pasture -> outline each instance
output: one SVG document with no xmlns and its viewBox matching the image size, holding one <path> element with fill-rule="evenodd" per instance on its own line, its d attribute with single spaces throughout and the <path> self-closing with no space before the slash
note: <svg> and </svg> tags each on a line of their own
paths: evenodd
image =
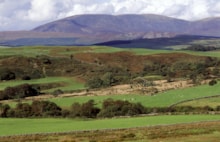
<svg viewBox="0 0 220 142">
<path fill-rule="evenodd" d="M 177 46 L 171 47 L 166 47 L 168 48 L 173 48 L 173 50 L 166 50 L 166 48 L 164 50 L 160 49 L 156 50 L 144 48 L 121 48 L 102 46 L 35 46 L 27 47 L 22 47 L 13 48 L 5 47 L 1 47 L 0 50 L 0 56 L 21 56 L 34 57 L 42 55 L 53 56 L 60 56 L 64 57 L 68 56 L 72 54 L 83 53 L 112 53 L 125 51 L 127 52 L 131 52 L 138 55 L 150 55 L 154 54 L 171 53 L 183 53 L 190 54 L 198 56 L 203 56 L 220 57 L 220 52 L 219 50 L 213 51 L 203 52 L 193 51 L 181 50 L 181 49 L 186 46 L 181 46 L 175 47 Z"/>
<path fill-rule="evenodd" d="M 207 98 L 196 100 L 186 102 L 178 104 L 178 106 L 189 106 L 200 107 L 209 106 L 213 108 L 218 107 L 216 106 L 220 106 L 220 97 L 216 97 L 212 98 Z"/>
<path fill-rule="evenodd" d="M 95 96 L 83 96 L 63 97 L 57 97 L 49 99 L 49 101 L 51 101 L 64 108 L 69 108 L 72 104 L 76 102 L 83 103 L 87 102 L 89 100 L 94 100 L 96 105 L 100 108 L 102 103 L 105 99 L 111 98 L 115 100 L 121 100 L 128 101 L 134 103 L 140 103 L 146 107 L 168 107 L 174 104 L 184 101 L 200 98 L 211 96 L 219 95 L 220 93 L 220 83 L 219 83 L 214 86 L 204 85 L 203 85 L 187 88 L 173 90 L 169 90 L 169 91 L 159 93 L 152 96 L 148 95 L 136 94 L 122 94 L 106 95 L 98 94 Z M 215 106 L 219 105 L 219 100 L 214 98 L 214 99 L 216 103 L 210 106 Z M 13 107 L 18 102 L 10 101 L 9 104 Z M 77 84 L 80 85 L 75 89 L 79 89 L 81 85 Z M 69 89 L 73 88 L 75 88 L 70 85 Z M 28 102 L 24 100 L 23 100 L 22 102 Z M 193 105 L 191 102 L 192 106 L 196 106 L 197 105 Z M 74 86 L 74 82 L 72 85 Z"/>
<path fill-rule="evenodd" d="M 27 83 L 30 84 L 44 84 L 57 83 L 61 84 L 61 87 L 53 88 L 49 90 L 41 90 L 44 92 L 52 92 L 54 90 L 58 89 L 62 89 L 63 91 L 67 91 L 76 90 L 85 89 L 84 84 L 84 83 L 76 80 L 78 79 L 71 77 L 47 77 L 45 78 L 29 80 L 16 80 L 4 82 L 0 82 L 0 90 L 4 90 L 7 87 L 11 87 Z"/>
<path fill-rule="evenodd" d="M 205 97 L 210 96 L 214 96 L 220 94 L 220 85 L 218 82 L 218 84 L 214 86 L 204 85 L 187 88 L 174 90 L 170 90 L 165 92 L 158 93 L 153 96 L 146 95 L 134 94 L 127 95 L 119 94 L 103 96 L 100 93 L 100 96 L 83 96 L 64 98 L 54 98 L 49 100 L 59 105 L 64 107 L 68 107 L 69 106 L 75 102 L 79 102 L 82 103 L 86 102 L 92 98 L 99 107 L 103 101 L 104 100 L 108 98 L 111 98 L 115 100 L 126 100 L 132 102 L 138 102 L 142 104 L 147 107 L 167 107 L 179 102 L 192 99 Z"/>
<path fill-rule="evenodd" d="M 25 134 L 48 133 L 64 132 L 79 131 L 91 130 L 114 129 L 129 128 L 138 127 L 142 127 L 162 125 L 166 125 L 197 122 L 208 121 L 218 121 L 220 120 L 219 115 L 172 115 L 174 116 L 165 115 L 163 116 L 154 116 L 140 117 L 124 118 L 102 119 L 94 119 L 96 120 L 90 119 L 85 120 L 79 119 L 58 119 L 54 118 L 34 119 L 19 119 L 9 118 L 5 119 L 1 118 L 0 121 L 0 125 L 1 127 L 0 132 L 0 136 L 19 135 Z"/>
</svg>

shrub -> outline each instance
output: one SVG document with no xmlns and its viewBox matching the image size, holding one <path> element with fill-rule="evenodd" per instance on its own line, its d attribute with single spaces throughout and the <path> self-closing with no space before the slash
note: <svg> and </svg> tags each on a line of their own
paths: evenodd
<svg viewBox="0 0 220 142">
<path fill-rule="evenodd" d="M 123 116 L 130 116 L 142 114 L 146 113 L 146 108 L 139 103 L 131 103 L 127 101 L 115 100 L 117 101 L 115 101 L 111 99 L 108 99 L 103 102 L 101 111 L 100 112 L 98 115 L 100 117 L 106 117 Z"/>
<path fill-rule="evenodd" d="M 45 77 L 43 73 L 42 72 L 38 70 L 34 70 L 30 75 L 31 78 L 33 79 L 37 79 Z"/>
<path fill-rule="evenodd" d="M 1 104 L 0 102 L 0 117 L 7 117 L 7 114 L 10 109 L 10 106 L 7 104 Z"/>
<path fill-rule="evenodd" d="M 32 108 L 33 117 L 34 116 L 41 116 L 46 117 L 50 116 L 48 117 L 53 116 L 61 116 L 62 112 L 62 109 L 56 104 L 52 102 L 46 101 L 34 101 L 31 106 Z"/>
<path fill-rule="evenodd" d="M 21 84 L 23 85 L 19 85 L 14 87 L 8 87 L 3 91 L 0 92 L 0 100 L 9 99 L 17 99 L 26 97 L 31 96 L 35 96 L 41 93 L 40 92 L 40 91 L 32 86 L 33 85 L 25 84 Z"/>
<path fill-rule="evenodd" d="M 26 75 L 22 77 L 22 80 L 31 80 L 31 77 Z"/>
<path fill-rule="evenodd" d="M 86 84 L 86 86 L 88 86 L 90 88 L 99 88 L 103 86 L 103 81 L 98 77 L 94 77 L 90 79 L 89 79 Z"/>
<path fill-rule="evenodd" d="M 57 96 L 64 93 L 62 90 L 58 89 L 54 91 L 53 91 L 52 95 Z"/>
<path fill-rule="evenodd" d="M 217 106 L 216 109 L 216 111 L 220 111 L 220 106 Z"/>
<path fill-rule="evenodd" d="M 212 86 L 218 83 L 217 82 L 216 80 L 211 80 L 209 83 L 210 86 Z"/>
<path fill-rule="evenodd" d="M 15 73 L 14 73 L 10 71 L 7 71 L 2 74 L 1 75 L 1 80 L 12 80 L 16 79 L 16 77 Z"/>
</svg>

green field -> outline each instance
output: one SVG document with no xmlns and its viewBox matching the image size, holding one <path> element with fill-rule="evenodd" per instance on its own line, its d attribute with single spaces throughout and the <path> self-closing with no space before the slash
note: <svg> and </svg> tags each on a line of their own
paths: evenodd
<svg viewBox="0 0 220 142">
<path fill-rule="evenodd" d="M 103 100 L 107 99 L 108 98 L 112 98 L 116 100 L 125 100 L 133 102 L 139 102 L 145 106 L 148 107 L 164 107 L 169 106 L 178 102 L 179 102 L 196 98 L 199 98 L 207 96 L 212 96 L 220 94 L 220 85 L 218 82 L 218 84 L 214 86 L 204 85 L 193 87 L 175 90 L 172 90 L 161 93 L 159 93 L 153 96 L 149 96 L 137 94 L 129 95 L 124 95 L 94 96 L 82 96 L 78 97 L 62 98 L 54 98 L 50 100 L 56 103 L 61 106 L 66 107 L 67 107 L 74 103 L 74 102 L 78 102 L 82 103 L 87 101 L 91 99 L 95 100 L 96 104 L 100 106 Z"/>
<path fill-rule="evenodd" d="M 181 103 L 177 106 L 191 106 L 200 107 L 209 106 L 214 108 L 218 106 L 220 106 L 220 97 L 215 97 L 213 98 L 208 98 L 196 100 L 182 103 Z"/>
<path fill-rule="evenodd" d="M 49 90 L 45 90 L 48 92 L 50 92 L 56 89 L 60 89 L 64 91 L 76 90 L 85 89 L 84 84 L 84 83 L 78 81 L 74 78 L 70 77 L 47 77 L 45 78 L 29 80 L 18 80 L 14 81 L 0 82 L 0 90 L 4 90 L 7 87 L 11 87 L 27 83 L 30 84 L 44 84 L 55 83 L 59 83 L 63 85 L 63 87 L 54 88 Z M 44 90 L 43 90 L 41 91 L 46 91 Z"/>
<path fill-rule="evenodd" d="M 159 93 L 153 96 L 136 94 L 131 94 L 127 95 L 119 94 L 103 96 L 84 96 L 66 97 L 62 98 L 58 97 L 50 99 L 48 100 L 54 102 L 60 106 L 65 108 L 69 108 L 74 102 L 84 103 L 91 99 L 94 100 L 97 105 L 97 106 L 101 107 L 102 102 L 107 99 L 111 98 L 115 100 L 126 100 L 135 103 L 140 103 L 147 107 L 167 107 L 179 102 L 192 99 L 205 97 L 210 96 L 214 96 L 220 94 L 220 83 L 218 83 L 218 84 L 214 86 L 204 85 L 193 87 L 175 90 L 166 91 L 166 92 Z M 214 100 L 216 101 L 215 106 L 220 104 L 220 103 L 219 99 Z M 17 102 L 10 102 L 10 104 L 13 108 Z M 192 104 L 192 106 L 196 106 L 194 105 Z"/>
<path fill-rule="evenodd" d="M 129 128 L 136 127 L 152 126 L 159 125 L 165 125 L 196 122 L 207 121 L 215 121 L 220 120 L 220 119 L 219 115 L 177 115 L 175 116 L 155 116 L 143 117 L 125 118 L 103 119 L 89 120 L 61 119 L 10 119 L 12 118 L 4 119 L 0 119 L 0 125 L 1 127 L 0 132 L 0 136 L 24 134 L 43 133 L 60 132 L 89 130 L 106 129 Z"/>
<path fill-rule="evenodd" d="M 102 46 L 39 46 L 23 47 L 15 48 L 1 47 L 0 50 L 0 56 L 12 56 L 19 55 L 23 56 L 34 57 L 38 55 L 60 56 L 64 56 L 72 54 L 81 53 L 112 53 L 117 52 L 126 51 L 134 53 L 138 55 L 147 55 L 165 53 L 185 53 L 194 55 L 203 56 L 220 57 L 220 52 L 219 50 L 215 51 L 203 52 L 190 51 L 180 50 L 182 47 L 186 47 L 181 45 L 181 46 L 176 47 L 172 47 L 175 50 L 155 50 L 151 49 L 135 48 L 121 48 Z M 169 48 L 171 48 L 170 47 L 166 47 Z"/>
</svg>

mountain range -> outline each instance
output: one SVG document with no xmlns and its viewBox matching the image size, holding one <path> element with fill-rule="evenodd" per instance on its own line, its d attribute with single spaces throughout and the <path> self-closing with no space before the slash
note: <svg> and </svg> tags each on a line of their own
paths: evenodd
<svg viewBox="0 0 220 142">
<path fill-rule="evenodd" d="M 124 41 L 142 39 L 169 38 L 174 37 L 181 35 L 188 35 L 190 36 L 195 35 L 199 36 L 220 37 L 220 17 L 213 18 L 209 18 L 196 21 L 189 21 L 163 16 L 159 15 L 147 14 L 139 15 L 132 14 L 128 15 L 80 15 L 69 17 L 56 21 L 42 25 L 33 29 L 29 31 L 22 31 L 0 32 L 0 45 L 14 46 L 29 45 L 88 45 L 107 42 L 112 41 Z"/>
</svg>

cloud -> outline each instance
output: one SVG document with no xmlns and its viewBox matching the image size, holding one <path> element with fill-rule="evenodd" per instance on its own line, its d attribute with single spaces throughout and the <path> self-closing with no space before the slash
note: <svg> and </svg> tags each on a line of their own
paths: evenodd
<svg viewBox="0 0 220 142">
<path fill-rule="evenodd" d="M 35 27 L 41 24 L 60 19 L 65 17 L 82 14 L 115 14 L 113 15 L 122 14 L 147 14 L 147 13 L 164 15 L 183 19 L 190 20 L 195 20 L 215 16 L 220 16 L 220 0 L 122 0 L 59 0 L 4 0 L 0 0 L 0 30 L 27 30 Z"/>
</svg>

